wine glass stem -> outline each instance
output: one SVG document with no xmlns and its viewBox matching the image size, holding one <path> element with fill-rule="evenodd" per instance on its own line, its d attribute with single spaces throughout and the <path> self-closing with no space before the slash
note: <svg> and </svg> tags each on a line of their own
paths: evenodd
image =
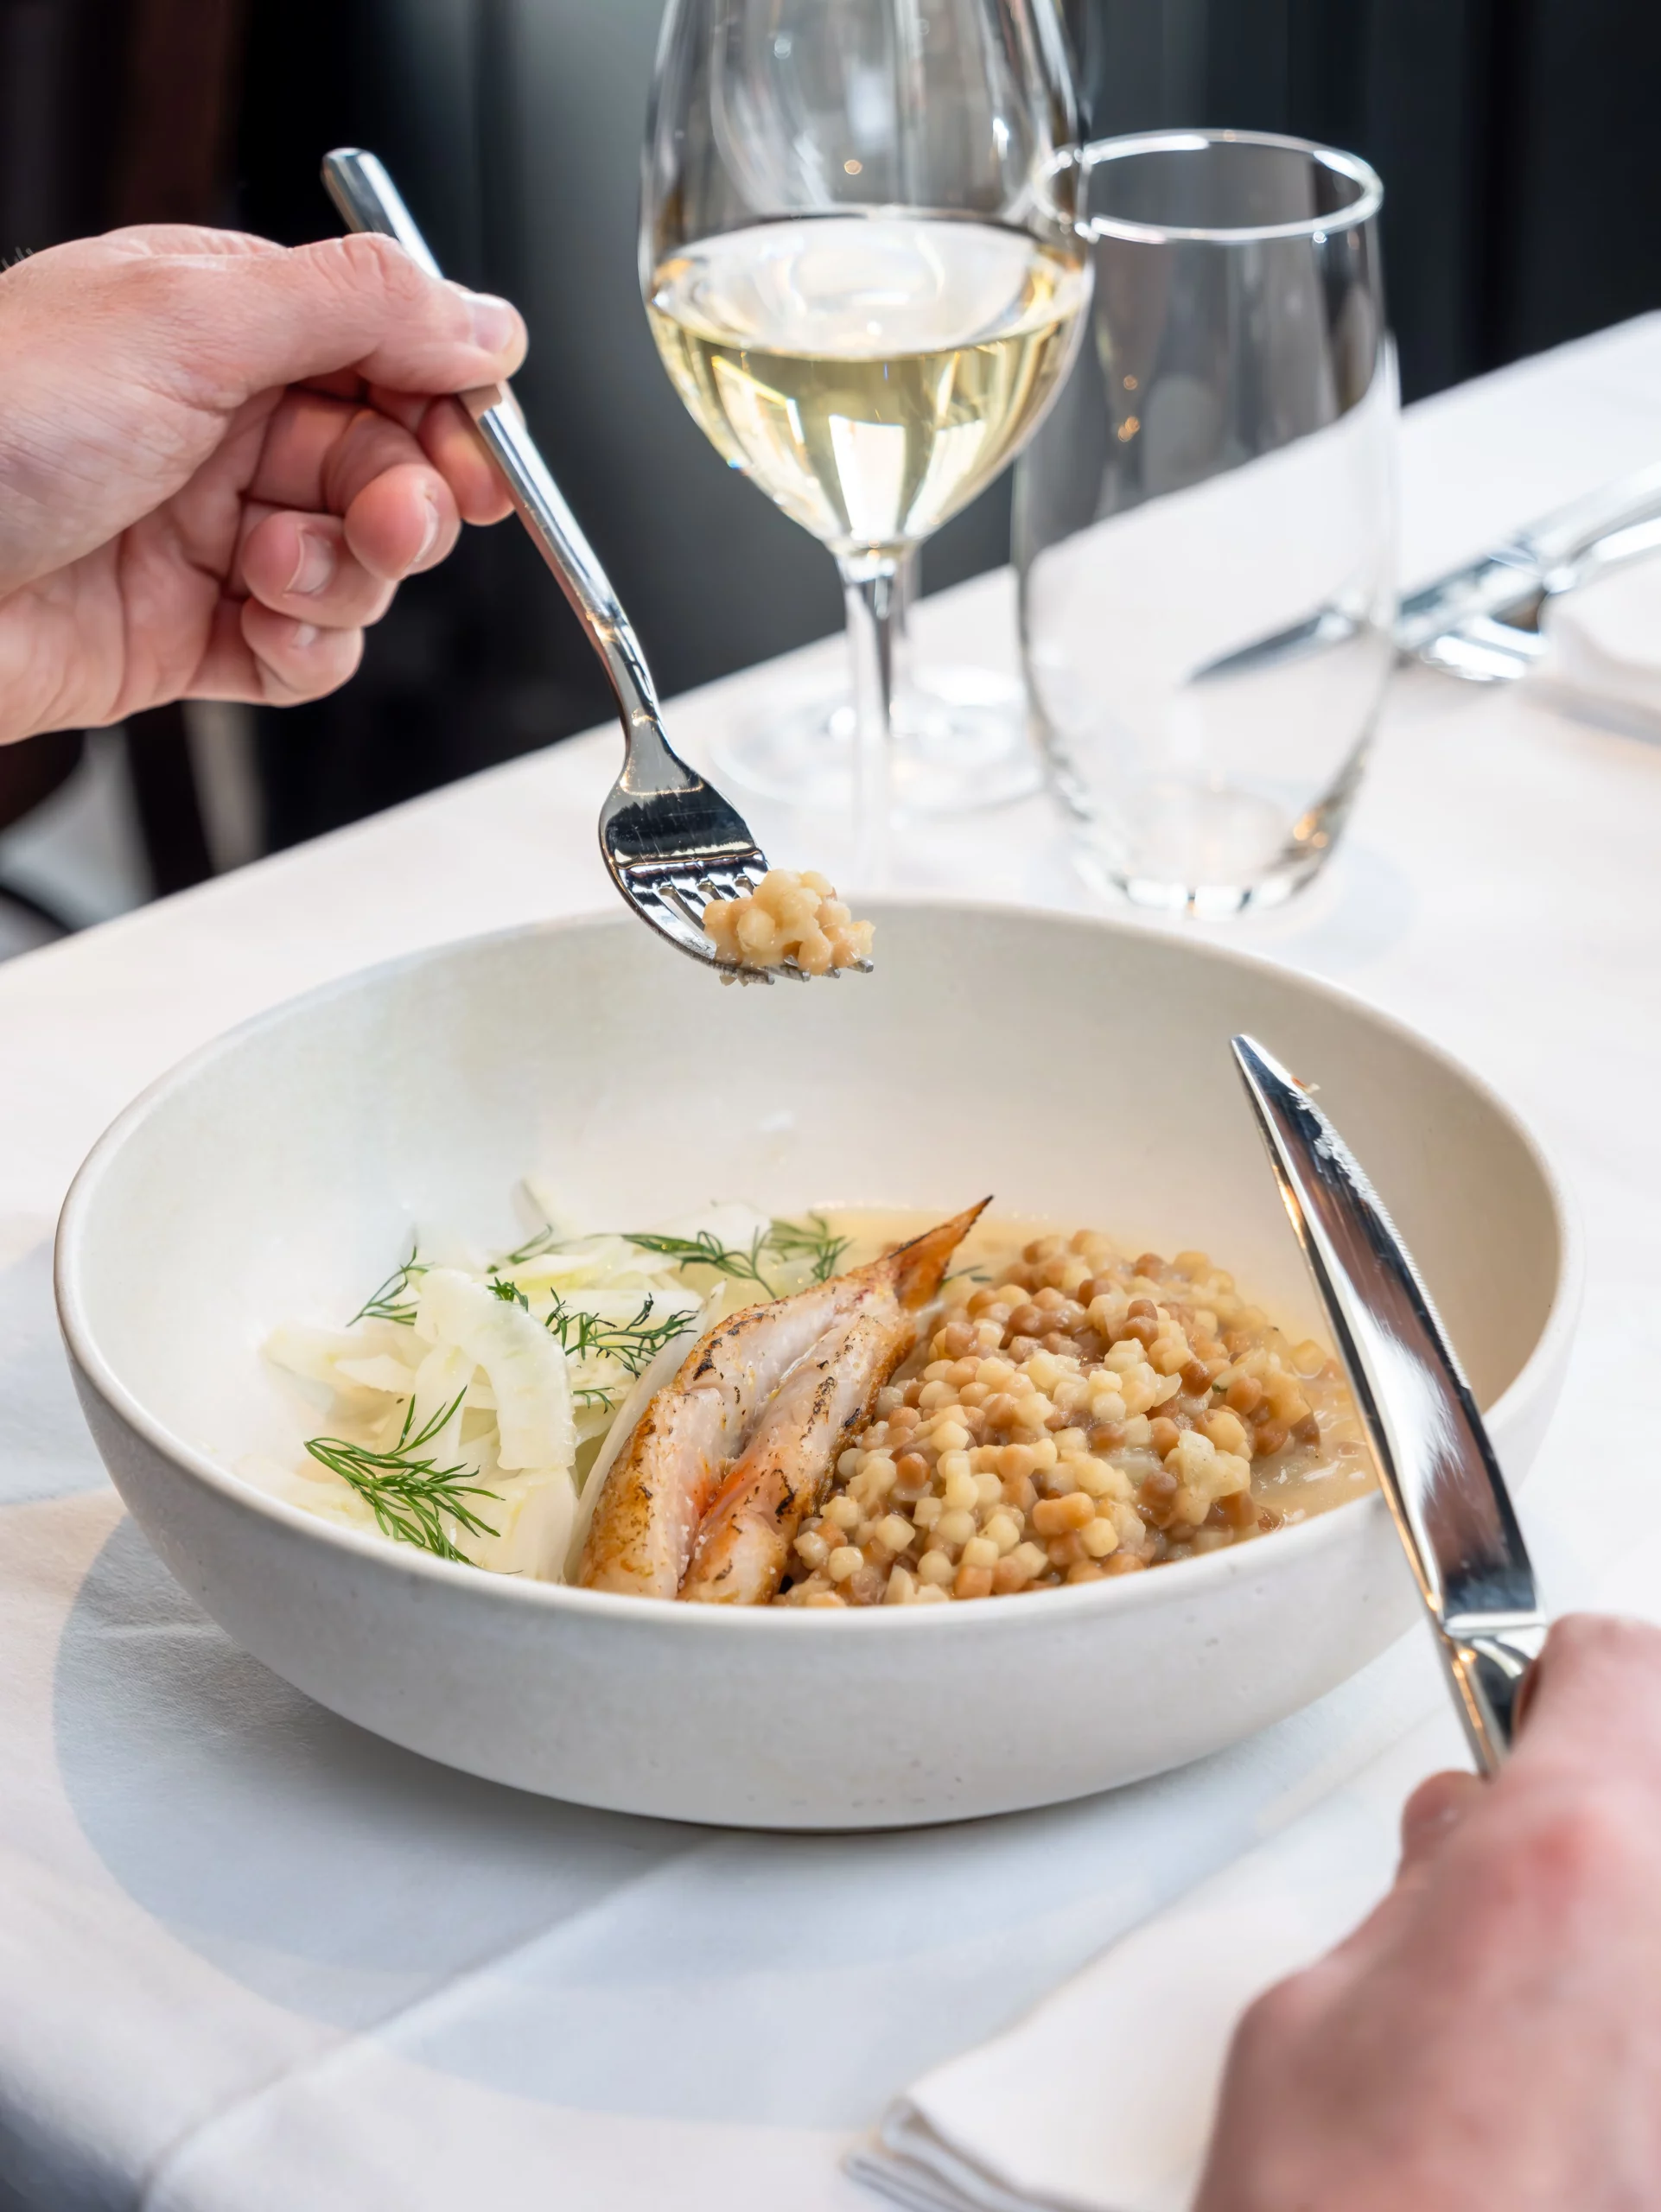
<svg viewBox="0 0 1661 2212">
<path fill-rule="evenodd" d="M 902 556 L 897 564 L 894 593 L 894 623 L 892 652 L 892 684 L 894 698 L 904 700 L 915 677 L 912 658 L 911 613 L 920 593 L 920 547 L 913 546 Z"/>
<path fill-rule="evenodd" d="M 866 556 L 841 564 L 852 660 L 856 724 L 853 785 L 855 869 L 861 888 L 877 891 L 888 887 L 892 799 L 892 733 L 898 580 L 897 563 Z"/>
</svg>

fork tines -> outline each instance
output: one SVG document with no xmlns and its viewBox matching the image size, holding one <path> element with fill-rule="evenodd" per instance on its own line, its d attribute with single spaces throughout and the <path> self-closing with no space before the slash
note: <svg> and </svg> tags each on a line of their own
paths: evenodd
<svg viewBox="0 0 1661 2212">
<path fill-rule="evenodd" d="M 724 982 L 773 982 L 772 972 L 747 968 L 720 957 L 704 931 L 702 916 L 708 903 L 752 894 L 767 864 L 757 849 L 723 855 L 718 866 L 688 856 L 671 864 L 640 861 L 625 862 L 617 873 L 631 900 L 684 950 L 719 970 Z"/>
<path fill-rule="evenodd" d="M 617 887 L 639 916 L 689 956 L 717 970 L 724 982 L 771 983 L 780 972 L 809 982 L 809 973 L 792 963 L 762 969 L 722 957 L 703 930 L 703 912 L 713 903 L 755 895 L 769 865 L 741 815 L 674 753 L 664 734 L 655 706 L 638 683 L 623 682 L 618 697 L 640 689 L 640 699 L 625 713 L 626 763 L 601 810 L 599 830 L 602 856 Z M 632 661 L 621 674 L 640 676 Z"/>
<path fill-rule="evenodd" d="M 779 975 L 807 982 L 815 980 L 812 975 L 788 960 L 772 969 L 757 969 L 717 959 L 714 963 L 722 972 L 723 981 L 772 982 Z M 733 873 L 711 874 L 700 876 L 697 887 L 707 900 L 735 899 L 741 895 L 754 895 L 755 887 L 748 868 Z M 832 967 L 824 972 L 830 980 L 840 980 L 843 970 Z M 873 972 L 873 963 L 867 960 L 856 963 L 862 972 Z M 766 862 L 757 855 L 761 874 L 766 874 Z"/>
<path fill-rule="evenodd" d="M 770 969 L 760 969 L 720 957 L 704 931 L 703 915 L 708 904 L 753 895 L 767 864 L 758 850 L 743 856 L 723 855 L 720 865 L 704 867 L 684 860 L 673 866 L 638 861 L 625 864 L 621 871 L 631 899 L 684 950 L 717 969 L 724 982 L 772 984 L 780 975 L 805 982 L 816 979 L 791 961 Z M 871 962 L 856 963 L 861 972 L 872 972 Z M 839 981 L 842 970 L 831 968 L 825 974 Z"/>
</svg>

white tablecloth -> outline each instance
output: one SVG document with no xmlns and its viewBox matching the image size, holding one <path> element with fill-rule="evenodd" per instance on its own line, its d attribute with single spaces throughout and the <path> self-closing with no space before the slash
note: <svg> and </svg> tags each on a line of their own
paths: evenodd
<svg viewBox="0 0 1661 2212">
<path fill-rule="evenodd" d="M 132 1091 L 222 1027 L 301 988 L 423 941 L 606 903 L 592 823 L 615 752 L 606 734 L 486 776 L 0 969 L 0 2190 L 39 2207 L 145 2206 L 151 2212 L 421 2212 L 453 2208 L 826 2212 L 866 2202 L 839 2171 L 839 2152 L 917 2073 L 998 2029 L 1108 1941 L 1337 1785 L 1435 1697 L 1427 1651 L 1413 1640 L 1321 1705 L 1202 1766 L 1088 1803 L 952 1829 L 871 1838 L 784 1838 L 684 1830 L 535 1801 L 433 1768 L 321 1713 L 239 1652 L 177 1592 L 120 1510 L 73 1405 L 49 1306 L 48 1241 L 60 1195 L 86 1147 Z M 1660 1344 L 1661 748 L 1569 721 L 1526 696 L 1413 675 L 1400 680 L 1346 848 L 1303 906 L 1231 934 L 1364 991 L 1462 1053 L 1531 1115 L 1569 1170 L 1588 1228 L 1589 1299 L 1564 1408 L 1523 1510 L 1554 1601 L 1650 1604 L 1620 1568 L 1624 1532 L 1652 1510 L 1661 1452 L 1626 1440 L 1614 1412 Z M 1403 480 L 1410 582 L 1610 476 L 1661 458 L 1661 316 L 1429 402 L 1408 421 Z M 908 866 L 924 882 L 1082 906 L 1045 804 L 920 835 Z M 1009 581 L 995 576 L 926 605 L 919 626 L 930 651 L 1011 659 Z M 783 678 L 760 669 L 677 703 L 671 727 L 695 753 L 722 716 L 754 711 Z M 809 857 L 795 824 L 763 816 L 757 825 L 780 857 Z"/>
</svg>

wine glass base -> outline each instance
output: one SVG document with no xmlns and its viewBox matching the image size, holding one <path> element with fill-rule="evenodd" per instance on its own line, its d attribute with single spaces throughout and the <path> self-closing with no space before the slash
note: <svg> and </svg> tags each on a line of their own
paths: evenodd
<svg viewBox="0 0 1661 2212">
<path fill-rule="evenodd" d="M 893 789 L 896 812 L 917 815 L 952 815 L 1008 804 L 1034 793 L 1042 782 L 1041 764 L 1028 731 L 1024 691 L 1017 681 L 976 668 L 932 668 L 925 683 L 907 686 L 894 701 L 893 726 Z M 845 695 L 827 691 L 803 698 L 762 721 L 741 725 L 711 748 L 717 775 L 735 785 L 799 806 L 847 812 L 853 802 L 854 707 Z"/>
</svg>

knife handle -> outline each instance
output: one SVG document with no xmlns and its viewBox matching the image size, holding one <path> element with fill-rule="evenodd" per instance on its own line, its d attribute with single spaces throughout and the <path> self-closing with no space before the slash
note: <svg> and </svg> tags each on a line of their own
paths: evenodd
<svg viewBox="0 0 1661 2212">
<path fill-rule="evenodd" d="M 1492 1777 L 1511 1751 L 1520 1723 L 1520 1705 L 1526 1680 L 1545 1642 L 1547 1626 L 1537 1618 L 1489 1616 L 1451 1620 L 1443 1624 L 1441 1635 L 1443 1655 L 1472 1748 L 1483 1774 Z"/>
</svg>

